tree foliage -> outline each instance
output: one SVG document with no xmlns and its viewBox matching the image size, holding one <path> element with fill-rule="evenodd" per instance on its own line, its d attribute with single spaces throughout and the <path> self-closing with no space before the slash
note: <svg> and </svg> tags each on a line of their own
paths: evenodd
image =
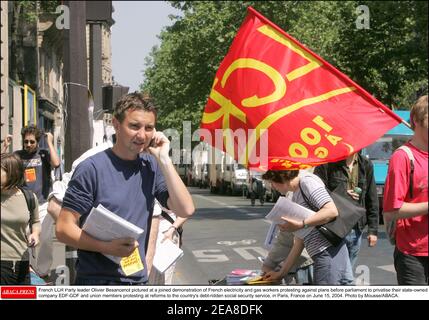
<svg viewBox="0 0 429 320">
<path fill-rule="evenodd" d="M 343 72 L 384 103 L 393 108 L 408 109 L 419 94 L 427 93 L 428 84 L 427 75 L 428 58 L 427 19 L 427 2 L 409 1 L 238 1 L 207 2 L 192 1 L 169 1 L 172 6 L 182 11 L 181 16 L 172 16 L 173 25 L 164 29 L 159 36 L 162 44 L 158 47 L 154 47 L 146 61 L 145 80 L 140 88 L 149 94 L 160 107 L 159 120 L 162 127 L 180 129 L 183 120 L 192 120 L 194 130 L 198 127 L 218 66 L 227 52 L 236 33 L 247 13 L 245 8 L 252 6 L 292 36 Z M 356 21 L 361 12 L 357 9 L 359 5 L 365 5 L 369 8 L 370 18 L 370 29 L 360 29 L 356 28 Z"/>
</svg>

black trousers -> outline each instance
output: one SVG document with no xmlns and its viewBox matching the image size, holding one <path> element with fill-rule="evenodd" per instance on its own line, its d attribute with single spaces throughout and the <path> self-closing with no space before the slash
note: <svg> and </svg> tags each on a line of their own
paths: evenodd
<svg viewBox="0 0 429 320">
<path fill-rule="evenodd" d="M 29 261 L 1 261 L 1 274 L 0 279 L 1 277 L 0 284 L 3 285 L 29 285 L 31 284 L 29 268 Z"/>
<path fill-rule="evenodd" d="M 407 255 L 401 252 L 395 247 L 394 256 L 394 263 L 395 269 L 397 273 L 397 280 L 399 285 L 428 285 L 428 257 Z"/>
</svg>

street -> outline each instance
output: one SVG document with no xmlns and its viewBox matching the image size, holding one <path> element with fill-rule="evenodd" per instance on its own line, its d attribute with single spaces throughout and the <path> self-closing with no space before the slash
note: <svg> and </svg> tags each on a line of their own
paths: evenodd
<svg viewBox="0 0 429 320">
<path fill-rule="evenodd" d="M 224 196 L 212 194 L 206 189 L 190 188 L 196 208 L 195 215 L 184 225 L 184 257 L 177 263 L 175 278 L 175 284 L 196 284 L 207 285 L 209 280 L 222 278 L 234 268 L 259 269 L 261 264 L 258 260 L 257 256 L 264 256 L 267 252 L 263 247 L 266 234 L 270 225 L 263 217 L 272 209 L 273 203 L 266 203 L 261 207 L 257 201 L 255 208 L 250 205 L 250 200 L 237 196 Z M 379 226 L 379 239 L 376 247 L 372 248 L 368 247 L 365 232 L 363 236 L 362 245 L 355 269 L 358 284 L 383 285 L 396 285 L 396 276 L 393 265 L 393 253 L 394 247 L 387 241 L 383 226 Z"/>
<path fill-rule="evenodd" d="M 250 200 L 239 196 L 227 196 L 211 194 L 208 189 L 193 188 L 190 188 L 196 208 L 196 211 L 192 218 L 187 221 L 184 227 L 183 240 L 184 255 L 178 262 L 174 279 L 174 285 L 208 285 L 210 280 L 216 280 L 221 279 L 232 270 L 237 268 L 250 269 L 259 269 L 261 264 L 257 257 L 264 257 L 268 251 L 263 246 L 266 234 L 270 225 L 264 218 L 272 207 L 274 203 L 266 203 L 262 206 L 257 202 L 253 208 L 250 204 Z M 376 248 L 369 248 L 366 239 L 366 233 L 364 233 L 360 254 L 354 271 L 357 278 L 357 284 L 382 285 L 396 285 L 396 276 L 393 265 L 393 247 L 386 238 L 383 226 L 379 226 L 379 239 Z M 64 246 L 55 241 L 54 250 L 54 260 L 52 275 L 55 283 L 56 267 L 64 265 Z M 61 274 L 61 267 L 57 273 Z"/>
</svg>

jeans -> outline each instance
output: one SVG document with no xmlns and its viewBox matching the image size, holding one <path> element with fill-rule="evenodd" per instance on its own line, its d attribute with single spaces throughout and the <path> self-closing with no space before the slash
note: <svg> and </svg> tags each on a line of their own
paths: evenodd
<svg viewBox="0 0 429 320">
<path fill-rule="evenodd" d="M 414 256 L 402 253 L 395 246 L 394 257 L 394 263 L 395 269 L 397 273 L 397 280 L 399 285 L 428 285 L 428 257 L 420 256 Z"/>
<path fill-rule="evenodd" d="M 314 262 L 313 266 L 314 270 L 314 285 L 351 285 L 354 279 L 347 248 L 344 240 L 337 246 L 332 246 L 319 253 L 312 257 Z"/>
<path fill-rule="evenodd" d="M 352 269 L 354 269 L 355 263 L 356 263 L 358 254 L 360 250 L 362 239 L 362 231 L 361 231 L 357 228 L 353 228 L 350 232 L 345 238 L 346 245 L 349 252 L 349 257 Z"/>
<path fill-rule="evenodd" d="M 309 265 L 309 266 L 302 268 L 297 269 L 295 275 L 296 284 L 303 285 L 303 284 L 308 285 L 312 285 L 313 283 L 313 265 Z"/>
<path fill-rule="evenodd" d="M 0 284 L 3 285 L 31 285 L 30 279 L 29 262 L 27 261 L 1 261 L 1 274 L 0 272 L 1 277 Z"/>
</svg>

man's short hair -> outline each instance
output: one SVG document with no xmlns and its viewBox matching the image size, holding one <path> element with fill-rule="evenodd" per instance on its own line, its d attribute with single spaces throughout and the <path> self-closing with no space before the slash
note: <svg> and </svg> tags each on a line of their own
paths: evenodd
<svg viewBox="0 0 429 320">
<path fill-rule="evenodd" d="M 261 176 L 265 180 L 272 181 L 278 183 L 283 183 L 291 180 L 298 176 L 299 172 L 299 170 L 281 170 L 277 171 L 271 170 L 269 170 Z"/>
<path fill-rule="evenodd" d="M 42 131 L 34 125 L 29 125 L 24 127 L 23 127 L 21 131 L 22 140 L 24 140 L 26 135 L 30 134 L 34 135 L 37 142 L 38 144 L 42 135 Z"/>
<path fill-rule="evenodd" d="M 13 153 L 1 153 L 1 168 L 5 171 L 7 175 L 7 179 L 6 183 L 4 187 L 6 189 L 11 189 L 15 187 L 20 187 L 25 184 L 24 171 L 24 166 L 22 161 L 19 156 Z"/>
<path fill-rule="evenodd" d="M 155 116 L 155 121 L 157 116 L 157 111 L 155 106 L 151 100 L 148 96 L 138 92 L 127 94 L 121 97 L 121 98 L 116 104 L 113 112 L 113 116 L 120 122 L 124 121 L 125 116 L 125 112 L 130 109 L 135 110 L 142 110 L 148 112 L 152 112 Z"/>
<path fill-rule="evenodd" d="M 410 117 L 411 128 L 414 130 L 415 128 L 415 124 L 414 119 L 418 124 L 423 124 L 423 123 L 425 119 L 428 115 L 428 95 L 423 95 L 425 96 L 421 96 L 411 108 Z"/>
</svg>

